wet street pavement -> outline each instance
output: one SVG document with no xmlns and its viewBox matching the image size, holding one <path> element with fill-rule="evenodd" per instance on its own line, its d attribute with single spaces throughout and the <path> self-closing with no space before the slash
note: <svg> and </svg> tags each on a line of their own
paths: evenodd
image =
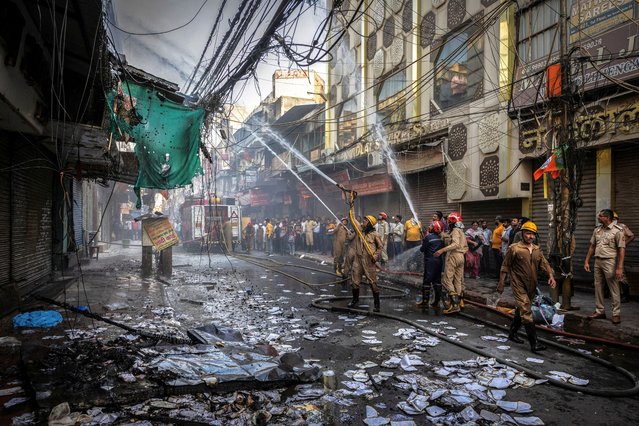
<svg viewBox="0 0 639 426">
<path fill-rule="evenodd" d="M 83 279 L 56 300 L 75 306 L 87 306 L 94 313 L 157 338 L 147 338 L 101 321 L 61 310 L 65 321 L 51 329 L 13 329 L 4 321 L 0 346 L 6 366 L 0 378 L 0 402 L 6 405 L 0 422 L 10 424 L 36 424 L 53 416 L 54 421 L 93 424 L 373 424 L 631 424 L 639 407 L 639 398 L 586 395 L 591 390 L 632 389 L 633 383 L 619 373 L 586 358 L 552 347 L 540 354 L 530 353 L 528 346 L 506 341 L 504 331 L 477 319 L 508 325 L 507 319 L 469 305 L 464 312 L 477 318 L 444 316 L 432 309 L 417 308 L 412 290 L 383 288 L 382 314 L 398 318 L 372 317 L 365 292 L 359 312 L 347 313 L 312 307 L 314 299 L 321 307 L 345 307 L 351 290 L 330 272 L 332 268 L 304 259 L 256 254 L 248 258 L 209 254 L 173 253 L 174 275 L 169 279 L 140 277 L 139 248 L 119 249 L 84 268 Z M 637 373 L 636 353 L 545 335 L 541 336 Z M 581 392 L 563 389 L 502 364 L 497 358 L 577 387 Z M 204 345 L 182 344 L 195 335 L 209 338 Z M 456 341 L 488 356 L 457 346 Z M 10 337 L 20 341 L 21 349 L 9 342 Z M 337 296 L 345 300 L 320 301 Z M 39 302 L 42 309 L 56 309 Z M 205 332 L 192 331 L 207 325 Z"/>
</svg>

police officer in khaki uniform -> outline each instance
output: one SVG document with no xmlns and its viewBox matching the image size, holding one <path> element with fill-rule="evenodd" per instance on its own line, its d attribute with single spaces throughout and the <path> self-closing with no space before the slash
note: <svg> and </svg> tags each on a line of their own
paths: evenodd
<svg viewBox="0 0 639 426">
<path fill-rule="evenodd" d="M 443 285 L 448 292 L 448 307 L 443 311 L 444 315 L 459 312 L 461 307 L 464 288 L 464 274 L 465 254 L 468 250 L 467 242 L 463 230 L 462 216 L 457 212 L 453 212 L 448 215 L 449 229 L 452 230 L 448 233 L 442 233 L 442 238 L 445 243 L 449 242 L 446 246 L 436 251 L 433 255 L 437 258 L 446 252 L 443 281 Z"/>
<path fill-rule="evenodd" d="M 382 251 L 383 247 L 380 237 L 375 228 L 376 220 L 374 216 L 370 215 L 364 218 L 361 226 L 356 219 L 352 225 L 360 229 L 366 243 L 372 252 L 372 257 L 362 239 L 356 231 L 349 234 L 350 245 L 354 248 L 354 256 L 351 268 L 351 280 L 353 296 L 352 301 L 347 305 L 350 307 L 357 307 L 359 302 L 359 291 L 362 275 L 364 275 L 371 286 L 374 299 L 374 312 L 380 312 L 380 301 L 377 277 L 376 264 Z"/>
<path fill-rule="evenodd" d="M 635 237 L 634 233 L 630 230 L 628 226 L 622 223 L 619 223 L 619 217 L 617 212 L 613 212 L 613 223 L 621 227 L 623 231 L 626 248 L 634 241 Z M 620 297 L 621 303 L 628 303 L 630 300 L 630 288 L 624 268 L 624 273 L 622 278 L 620 281 L 620 289 L 621 295 Z"/>
<path fill-rule="evenodd" d="M 545 270 L 549 277 L 548 283 L 553 289 L 556 285 L 552 269 L 543 254 L 538 245 L 534 244 L 537 233 L 537 227 L 532 221 L 528 221 L 521 226 L 522 240 L 511 245 L 508 249 L 502 264 L 497 292 L 503 293 L 506 276 L 510 273 L 510 284 L 517 306 L 508 339 L 517 343 L 523 343 L 523 340 L 518 337 L 517 333 L 523 322 L 530 344 L 532 352 L 537 352 L 547 348 L 538 342 L 531 308 L 537 285 L 537 270 Z"/>
<path fill-rule="evenodd" d="M 612 324 L 620 324 L 620 297 L 619 282 L 623 277 L 625 250 L 625 240 L 622 227 L 613 223 L 614 214 L 612 210 L 604 209 L 599 212 L 598 219 L 600 225 L 596 227 L 591 238 L 587 256 L 584 263 L 584 268 L 587 272 L 591 271 L 589 263 L 593 253 L 595 257 L 594 270 L 595 292 L 596 311 L 589 317 L 593 319 L 605 319 L 604 294 L 604 285 L 608 286 L 612 299 Z"/>
</svg>

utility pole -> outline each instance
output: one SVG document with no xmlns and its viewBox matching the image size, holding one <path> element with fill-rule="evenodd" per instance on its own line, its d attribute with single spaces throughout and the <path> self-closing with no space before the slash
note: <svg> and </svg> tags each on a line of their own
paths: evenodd
<svg viewBox="0 0 639 426">
<path fill-rule="evenodd" d="M 553 296 L 556 302 L 560 291 L 562 296 L 561 308 L 567 310 L 572 309 L 571 300 L 573 292 L 573 256 L 575 248 L 575 239 L 574 235 L 577 223 L 577 211 L 581 204 L 579 193 L 581 181 L 581 155 L 577 149 L 574 131 L 574 117 L 575 111 L 573 93 L 571 83 L 571 66 L 568 35 L 568 0 L 560 0 L 559 27 L 559 60 L 561 75 L 561 94 L 558 98 L 558 106 L 552 109 L 550 123 L 556 130 L 552 149 L 559 149 L 557 155 L 561 157 L 564 167 L 557 182 L 554 183 L 553 200 L 553 213 L 551 235 L 550 241 L 553 264 L 561 274 L 561 278 L 556 281 L 562 285 L 554 292 Z"/>
</svg>

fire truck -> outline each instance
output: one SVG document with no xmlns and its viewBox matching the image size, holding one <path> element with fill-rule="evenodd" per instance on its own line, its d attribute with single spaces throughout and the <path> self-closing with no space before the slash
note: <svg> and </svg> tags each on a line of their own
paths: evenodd
<svg viewBox="0 0 639 426">
<path fill-rule="evenodd" d="M 189 198 L 180 207 L 183 246 L 187 251 L 196 252 L 208 251 L 213 252 L 223 252 L 227 246 L 231 251 L 233 246 L 241 244 L 242 238 L 242 225 L 241 206 L 217 203 L 218 199 L 209 200 L 200 198 Z M 231 238 L 230 243 L 226 241 L 229 234 Z"/>
</svg>

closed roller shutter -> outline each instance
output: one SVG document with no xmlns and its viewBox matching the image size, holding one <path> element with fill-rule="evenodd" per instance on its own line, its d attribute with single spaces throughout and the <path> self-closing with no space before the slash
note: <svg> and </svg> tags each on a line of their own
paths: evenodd
<svg viewBox="0 0 639 426">
<path fill-rule="evenodd" d="M 11 248 L 9 243 L 11 239 L 11 172 L 9 169 L 11 161 L 10 149 L 5 149 L 5 155 L 0 157 L 0 228 L 6 231 L 4 244 L 0 244 L 0 278 L 0 316 L 6 314 L 12 309 L 17 306 L 17 295 L 15 289 L 10 280 L 11 266 L 10 258 Z M 4 147 L 10 147 L 10 141 L 0 140 Z"/>
<path fill-rule="evenodd" d="M 73 180 L 73 224 L 74 238 L 75 248 L 78 249 L 82 247 L 83 241 L 83 217 L 82 213 L 83 209 L 82 182 L 83 181 Z"/>
<path fill-rule="evenodd" d="M 385 212 L 391 217 L 399 213 L 400 211 L 400 203 L 401 191 L 397 190 L 396 191 L 387 193 L 364 196 L 361 199 L 361 206 L 362 216 L 371 214 L 378 218 L 379 212 Z"/>
<path fill-rule="evenodd" d="M 626 224 L 633 233 L 639 238 L 639 185 L 637 185 L 636 174 L 639 169 L 639 148 L 635 144 L 630 146 L 615 148 L 613 151 L 613 183 L 614 193 L 613 204 L 614 210 L 620 215 L 620 223 Z M 636 295 L 639 291 L 639 242 L 636 241 L 627 247 L 625 258 L 625 264 L 629 282 L 633 289 L 632 293 Z"/>
<path fill-rule="evenodd" d="M 440 211 L 446 214 L 458 210 L 459 207 L 457 202 L 450 203 L 448 202 L 444 175 L 442 167 L 434 169 L 412 174 L 406 176 L 408 185 L 408 190 L 418 214 L 424 224 L 430 222 L 432 214 L 436 211 Z M 410 211 L 407 204 L 403 200 L 401 209 L 406 219 L 410 216 Z"/>
<path fill-rule="evenodd" d="M 52 185 L 54 181 L 53 172 L 48 168 L 51 164 L 44 161 L 33 161 L 31 150 L 26 147 L 15 152 L 13 164 L 25 164 L 24 168 L 14 170 L 12 177 L 12 239 L 11 243 L 12 253 L 12 279 L 18 285 L 22 295 L 32 290 L 36 284 L 48 278 L 51 272 L 52 266 Z"/>
<path fill-rule="evenodd" d="M 596 223 L 596 157 L 594 153 L 588 152 L 583 169 L 583 174 L 580 192 L 580 197 L 583 203 L 581 208 L 578 209 L 577 216 L 577 226 L 575 235 L 576 243 L 576 247 L 573 259 L 573 273 L 576 281 L 589 282 L 591 285 L 593 281 L 593 274 L 585 272 L 583 265 L 588 249 L 591 236 Z"/>
<path fill-rule="evenodd" d="M 465 226 L 469 228 L 473 220 L 485 219 L 489 225 L 489 228 L 494 229 L 494 220 L 496 216 L 501 216 L 505 218 L 511 218 L 517 216 L 521 216 L 522 210 L 522 200 L 518 198 L 516 199 L 498 200 L 491 200 L 487 201 L 462 203 L 461 212 Z"/>
</svg>

